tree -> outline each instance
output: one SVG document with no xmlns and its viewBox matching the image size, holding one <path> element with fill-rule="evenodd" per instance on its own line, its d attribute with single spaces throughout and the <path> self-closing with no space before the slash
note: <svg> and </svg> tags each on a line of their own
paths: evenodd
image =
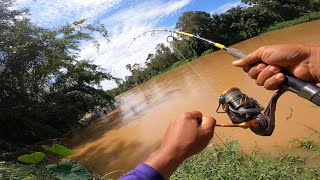
<svg viewBox="0 0 320 180">
<path fill-rule="evenodd" d="M 189 12 L 184 12 L 182 16 L 180 16 L 176 24 L 175 28 L 181 31 L 187 32 L 196 35 L 206 38 L 210 39 L 214 39 L 214 28 L 212 22 L 212 20 L 209 13 L 201 11 L 187 11 Z M 193 50 L 197 56 L 199 56 L 206 50 L 213 47 L 202 41 L 195 39 L 189 39 L 187 43 L 191 45 Z"/>
<path fill-rule="evenodd" d="M 100 82 L 105 79 L 112 80 L 112 76 L 99 67 L 85 60 L 79 60 L 79 46 L 82 41 L 89 40 L 95 42 L 90 32 L 98 31 L 106 38 L 107 34 L 103 26 L 93 26 L 86 24 L 84 20 L 77 21 L 68 25 L 53 30 L 38 27 L 30 22 L 26 17 L 27 10 L 8 10 L 13 1 L 4 0 L 0 0 L 0 24 L 0 106 L 0 138 L 13 141 L 32 142 L 44 139 L 58 136 L 73 127 L 86 112 L 93 111 L 98 107 L 112 106 L 113 102 L 113 98 L 101 89 Z"/>
</svg>

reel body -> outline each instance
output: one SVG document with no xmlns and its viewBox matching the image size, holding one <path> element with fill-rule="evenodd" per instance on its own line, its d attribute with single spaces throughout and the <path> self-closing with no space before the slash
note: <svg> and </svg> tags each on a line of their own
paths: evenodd
<svg viewBox="0 0 320 180">
<path fill-rule="evenodd" d="M 282 95 L 285 91 L 280 90 L 272 97 L 268 106 L 262 114 L 264 107 L 262 106 L 254 99 L 241 92 L 239 88 L 231 88 L 223 93 L 219 98 L 219 105 L 216 111 L 218 113 L 227 113 L 233 124 L 238 124 L 238 127 L 246 128 L 250 128 L 254 133 L 263 136 L 270 136 L 273 132 L 275 126 L 274 124 L 276 103 L 278 98 Z M 218 111 L 222 105 L 223 111 Z M 228 125 L 224 125 L 224 127 L 228 127 Z"/>
<path fill-rule="evenodd" d="M 244 122 L 254 119 L 259 115 L 264 108 L 255 100 L 242 93 L 239 88 L 231 88 L 231 89 L 224 92 L 219 98 L 219 106 L 216 112 L 221 113 L 227 113 L 231 120 L 234 124 L 238 124 Z M 222 105 L 223 112 L 218 112 L 218 110 L 221 105 Z"/>
</svg>

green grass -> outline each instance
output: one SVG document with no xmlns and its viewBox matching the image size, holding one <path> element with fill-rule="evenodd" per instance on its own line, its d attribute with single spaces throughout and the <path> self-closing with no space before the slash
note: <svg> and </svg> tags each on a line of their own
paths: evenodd
<svg viewBox="0 0 320 180">
<path fill-rule="evenodd" d="M 192 157 L 186 160 L 178 169 L 170 179 L 182 179 L 186 180 L 188 179 L 192 180 L 203 179 L 317 179 L 320 175 L 320 167 L 312 168 L 305 168 L 304 165 L 305 161 L 299 157 L 286 154 L 274 156 L 270 155 L 260 157 L 250 156 L 243 153 L 239 150 L 235 150 L 234 145 L 227 147 L 229 148 L 216 147 L 208 150 L 208 151 Z"/>
<path fill-rule="evenodd" d="M 291 26 L 299 24 L 306 22 L 315 20 L 320 19 L 320 12 L 314 12 L 307 14 L 298 18 L 288 21 L 283 21 L 285 22 L 278 23 L 268 28 L 266 31 L 267 32 L 275 30 L 280 29 Z"/>
<path fill-rule="evenodd" d="M 174 69 L 179 66 L 188 63 L 183 59 L 181 60 L 180 60 L 171 65 L 168 69 L 168 70 L 165 71 L 169 71 L 173 69 Z"/>
<path fill-rule="evenodd" d="M 201 54 L 202 55 L 199 57 L 203 56 L 207 55 L 215 51 L 212 49 L 210 49 L 205 51 Z"/>
<path fill-rule="evenodd" d="M 19 163 L 9 162 L 2 161 L 1 163 L 0 161 L 0 179 L 7 180 L 54 180 L 55 178 L 51 175 L 49 173 L 45 168 L 40 165 L 23 165 Z"/>
</svg>

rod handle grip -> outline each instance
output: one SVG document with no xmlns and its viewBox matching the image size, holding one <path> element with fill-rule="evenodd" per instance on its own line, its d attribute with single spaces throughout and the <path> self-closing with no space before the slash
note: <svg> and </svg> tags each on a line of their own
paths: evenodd
<svg viewBox="0 0 320 180">
<path fill-rule="evenodd" d="M 248 53 L 244 52 L 234 48 L 230 47 L 226 47 L 225 50 L 232 56 L 238 59 L 240 59 L 248 55 Z"/>
<path fill-rule="evenodd" d="M 285 75 L 286 79 L 284 83 L 281 86 L 281 88 L 284 88 L 290 91 L 295 93 L 301 97 L 302 97 L 312 102 L 318 106 L 320 106 L 320 88 L 314 84 L 310 83 L 308 83 L 300 79 L 293 77 L 289 75 Z M 239 59 L 240 59 L 248 55 L 248 53 L 247 53 L 231 47 L 225 47 L 224 49 L 231 55 L 236 58 Z"/>
<path fill-rule="evenodd" d="M 320 106 L 320 88 L 314 84 L 310 83 L 308 83 L 300 79 L 287 75 L 285 75 L 286 79 L 284 83 L 280 86 L 283 88 L 287 88 L 290 91 L 295 93 L 301 97 L 302 97 L 314 103 L 315 105 Z"/>
</svg>

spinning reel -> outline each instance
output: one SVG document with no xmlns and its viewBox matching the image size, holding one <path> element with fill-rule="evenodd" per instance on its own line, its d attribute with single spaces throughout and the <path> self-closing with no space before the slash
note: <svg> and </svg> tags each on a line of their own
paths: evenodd
<svg viewBox="0 0 320 180">
<path fill-rule="evenodd" d="M 282 86 L 272 97 L 267 107 L 264 112 L 262 112 L 264 109 L 256 100 L 242 93 L 239 88 L 232 88 L 224 92 L 219 98 L 219 105 L 216 111 L 218 113 L 227 113 L 233 124 L 227 125 L 221 125 L 217 124 L 216 126 L 227 127 L 240 127 L 245 129 L 250 128 L 255 134 L 263 136 L 271 136 L 275 127 L 275 115 L 277 100 L 284 92 L 289 91 L 293 91 L 287 86 Z M 314 98 L 318 99 L 319 91 L 317 88 L 318 92 L 314 94 Z M 223 111 L 219 111 L 221 105 Z M 313 102 L 319 106 L 319 103 Z"/>
</svg>

